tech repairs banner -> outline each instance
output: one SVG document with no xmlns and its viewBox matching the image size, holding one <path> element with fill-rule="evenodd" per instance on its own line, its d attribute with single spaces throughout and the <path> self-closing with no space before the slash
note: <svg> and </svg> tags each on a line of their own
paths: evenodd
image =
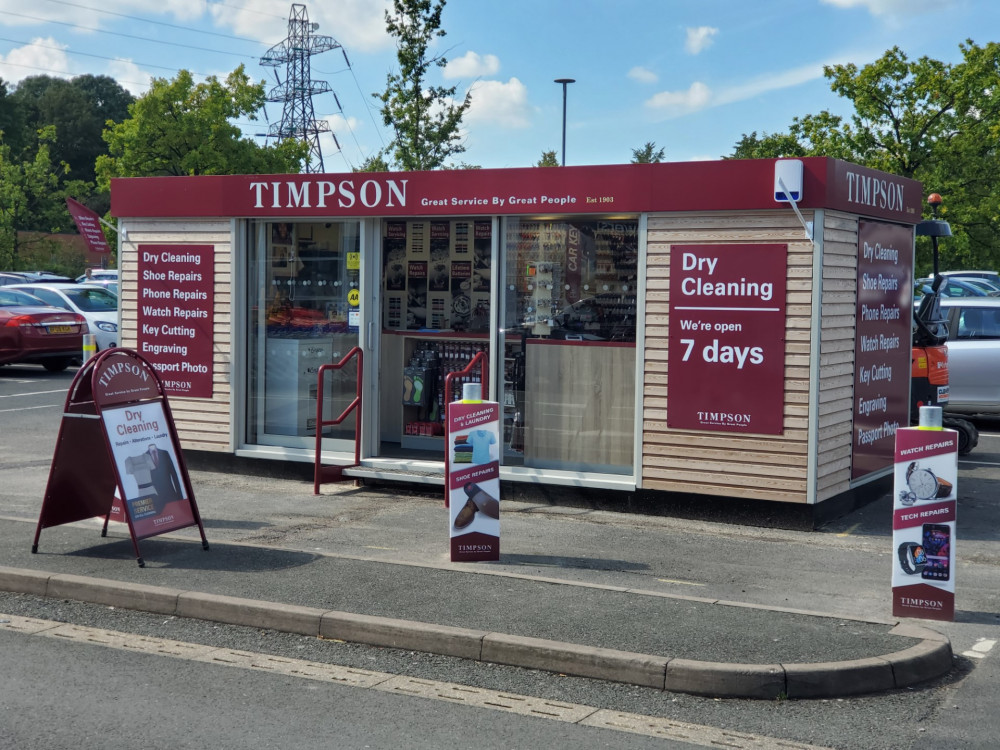
<svg viewBox="0 0 1000 750">
<path fill-rule="evenodd" d="M 499 460 L 501 440 L 499 403 L 482 401 L 477 403 L 452 402 L 449 406 L 446 435 L 448 458 L 447 490 L 449 499 L 449 521 L 451 560 L 460 562 L 499 560 L 500 534 L 500 495 Z"/>
<path fill-rule="evenodd" d="M 155 367 L 168 395 L 204 398 L 213 397 L 214 355 L 214 245 L 163 245 L 141 244 L 138 248 L 138 330 L 137 351 Z"/>
<path fill-rule="evenodd" d="M 954 621 L 958 437 L 956 431 L 901 428 L 895 432 L 892 580 L 893 616 Z"/>
<path fill-rule="evenodd" d="M 670 428 L 762 434 L 783 434 L 783 423 L 787 245 L 674 245 L 670 253 L 670 308 L 667 424 Z"/>
</svg>

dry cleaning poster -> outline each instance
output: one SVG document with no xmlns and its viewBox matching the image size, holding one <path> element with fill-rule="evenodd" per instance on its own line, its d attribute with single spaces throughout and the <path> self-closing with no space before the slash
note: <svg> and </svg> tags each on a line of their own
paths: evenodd
<svg viewBox="0 0 1000 750">
<path fill-rule="evenodd" d="M 127 510 L 137 539 L 192 525 L 195 521 L 183 482 L 175 448 L 161 401 L 102 410 L 103 420 L 118 472 Z"/>
<path fill-rule="evenodd" d="M 787 245 L 673 245 L 670 260 L 670 302 L 667 424 L 670 428 L 781 435 L 783 426 Z"/>
</svg>

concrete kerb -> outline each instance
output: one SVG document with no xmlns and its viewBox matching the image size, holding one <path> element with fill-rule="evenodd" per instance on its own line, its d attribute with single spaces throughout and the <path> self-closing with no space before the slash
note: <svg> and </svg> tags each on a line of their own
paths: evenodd
<svg viewBox="0 0 1000 750">
<path fill-rule="evenodd" d="M 66 599 L 137 610 L 385 647 L 420 651 L 712 697 L 765 699 L 786 698 L 832 698 L 906 687 L 945 675 L 953 665 L 950 641 L 942 634 L 905 622 L 888 632 L 920 641 L 913 646 L 884 656 L 841 662 L 754 665 L 710 662 L 650 655 L 413 621 L 394 619 L 72 575 L 48 573 L 0 566 L 0 591 Z"/>
</svg>

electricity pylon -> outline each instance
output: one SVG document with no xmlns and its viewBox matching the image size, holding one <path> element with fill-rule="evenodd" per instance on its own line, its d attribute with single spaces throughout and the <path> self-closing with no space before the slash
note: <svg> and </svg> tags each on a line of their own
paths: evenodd
<svg viewBox="0 0 1000 750">
<path fill-rule="evenodd" d="M 328 121 L 315 119 L 312 97 L 332 91 L 328 82 L 311 80 L 310 57 L 342 46 L 331 37 L 312 34 L 319 28 L 319 24 L 309 22 L 306 6 L 301 4 L 292 4 L 288 21 L 288 37 L 272 48 L 259 60 L 262 65 L 273 67 L 285 66 L 286 74 L 284 83 L 279 82 L 268 94 L 268 102 L 283 102 L 281 123 L 270 125 L 267 136 L 281 139 L 294 138 L 306 141 L 310 147 L 310 158 L 304 170 L 308 173 L 320 173 L 324 171 L 322 151 L 319 142 L 320 133 L 330 132 Z M 333 134 L 334 141 L 339 149 L 339 144 Z"/>
</svg>

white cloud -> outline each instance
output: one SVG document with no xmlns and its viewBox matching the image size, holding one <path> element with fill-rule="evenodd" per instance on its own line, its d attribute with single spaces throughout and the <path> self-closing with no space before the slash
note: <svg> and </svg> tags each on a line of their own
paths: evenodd
<svg viewBox="0 0 1000 750">
<path fill-rule="evenodd" d="M 825 4 L 847 9 L 858 7 L 866 8 L 873 16 L 891 16 L 904 13 L 910 14 L 937 9 L 953 4 L 951 0 L 820 0 Z"/>
<path fill-rule="evenodd" d="M 113 78 L 124 88 L 137 97 L 148 91 L 152 77 L 164 77 L 162 73 L 156 76 L 142 69 L 131 60 L 119 58 L 109 63 L 106 74 Z"/>
<path fill-rule="evenodd" d="M 708 48 L 713 42 L 713 37 L 719 32 L 718 28 L 703 26 L 696 28 L 692 27 L 686 28 L 686 34 L 685 49 L 689 54 L 696 55 Z"/>
<path fill-rule="evenodd" d="M 813 80 L 823 79 L 823 70 L 825 63 L 813 63 L 789 70 L 761 76 L 739 85 L 730 87 L 719 92 L 713 99 L 713 104 L 719 105 L 742 101 L 773 91 L 791 88 Z"/>
<path fill-rule="evenodd" d="M 700 82 L 694 82 L 687 91 L 665 92 L 660 92 L 646 101 L 646 106 L 652 109 L 657 110 L 668 117 L 676 117 L 703 109 L 710 105 L 712 98 L 712 92 L 706 85 Z"/>
<path fill-rule="evenodd" d="M 29 45 L 13 49 L 5 56 L 0 56 L 0 78 L 9 83 L 16 83 L 29 76 L 44 75 L 69 78 L 74 74 L 65 51 L 69 47 L 48 36 L 48 38 L 34 38 Z"/>
<path fill-rule="evenodd" d="M 822 79 L 824 65 L 833 64 L 829 61 L 801 66 L 797 68 L 757 77 L 743 83 L 714 91 L 701 82 L 696 82 L 686 91 L 662 92 L 648 99 L 645 104 L 649 108 L 657 111 L 666 118 L 678 117 L 705 109 L 747 100 L 769 92 L 791 88 L 812 81 Z"/>
<path fill-rule="evenodd" d="M 641 83 L 655 83 L 659 80 L 657 74 L 641 66 L 637 66 L 628 71 L 628 77 Z"/>
<path fill-rule="evenodd" d="M 352 51 L 363 52 L 378 51 L 391 47 L 392 41 L 386 32 L 384 12 L 390 7 L 390 0 L 326 0 L 322 3 L 309 4 L 306 9 L 309 22 L 320 25 L 314 34 L 320 36 L 329 36 Z M 265 43 L 278 44 L 287 36 L 290 4 L 276 4 L 271 0 L 248 0 L 239 5 L 208 2 L 208 9 L 217 26 L 231 30 L 233 34 L 260 40 Z M 167 2 L 171 6 L 182 6 L 187 3 Z M 197 7 L 204 8 L 202 2 L 196 2 Z"/>
<path fill-rule="evenodd" d="M 528 103 L 527 90 L 523 83 L 517 78 L 511 78 L 508 82 L 496 81 L 479 81 L 471 87 L 471 105 L 463 119 L 469 124 L 487 124 L 509 129 L 522 129 L 530 126 L 532 109 Z"/>
<path fill-rule="evenodd" d="M 447 79 L 462 78 L 475 78 L 495 75 L 500 69 L 500 62 L 498 57 L 492 54 L 482 55 L 470 51 L 460 58 L 449 60 L 443 71 L 443 77 Z"/>
</svg>

